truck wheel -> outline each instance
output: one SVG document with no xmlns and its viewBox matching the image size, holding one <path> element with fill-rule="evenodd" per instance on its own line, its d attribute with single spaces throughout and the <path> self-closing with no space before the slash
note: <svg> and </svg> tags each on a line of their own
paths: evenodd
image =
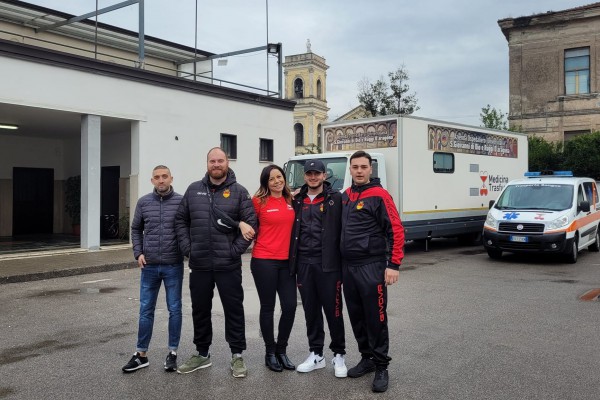
<svg viewBox="0 0 600 400">
<path fill-rule="evenodd" d="M 578 245 L 577 240 L 578 239 L 574 238 L 571 243 L 569 248 L 565 254 L 565 258 L 568 263 L 574 264 L 577 262 L 578 256 Z"/>
<path fill-rule="evenodd" d="M 502 252 L 501 250 L 493 249 L 487 249 L 488 256 L 493 259 L 500 259 L 502 256 Z"/>
<path fill-rule="evenodd" d="M 471 233 L 458 235 L 457 238 L 459 245 L 463 246 L 476 245 L 481 244 L 482 237 L 481 233 L 477 232 L 473 232 Z"/>
</svg>

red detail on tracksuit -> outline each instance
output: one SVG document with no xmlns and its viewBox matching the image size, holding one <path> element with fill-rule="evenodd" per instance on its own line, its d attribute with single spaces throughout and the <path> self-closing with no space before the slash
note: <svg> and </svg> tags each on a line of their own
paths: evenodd
<svg viewBox="0 0 600 400">
<path fill-rule="evenodd" d="M 375 181 L 364 186 L 348 188 L 343 194 L 344 207 L 343 212 L 343 225 L 341 245 L 342 256 L 345 260 L 365 264 L 387 259 L 390 268 L 398 269 L 404 256 L 404 230 L 397 210 L 390 194 Z"/>
</svg>

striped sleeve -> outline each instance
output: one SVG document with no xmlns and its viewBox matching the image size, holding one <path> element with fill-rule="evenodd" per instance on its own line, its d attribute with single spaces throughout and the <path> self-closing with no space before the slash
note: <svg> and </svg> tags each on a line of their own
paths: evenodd
<svg viewBox="0 0 600 400">
<path fill-rule="evenodd" d="M 398 212 L 391 196 L 385 189 L 379 188 L 378 193 L 382 203 L 377 217 L 384 230 L 388 244 L 388 267 L 394 269 L 398 269 L 401 264 L 404 257 L 404 231 Z"/>
</svg>

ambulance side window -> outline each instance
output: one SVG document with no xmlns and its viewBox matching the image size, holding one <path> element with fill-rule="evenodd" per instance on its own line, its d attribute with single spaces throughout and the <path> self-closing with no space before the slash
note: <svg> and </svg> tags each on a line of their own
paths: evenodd
<svg viewBox="0 0 600 400">
<path fill-rule="evenodd" d="M 579 185 L 578 190 L 577 202 L 578 208 L 581 203 L 581 202 L 585 200 L 584 196 L 583 191 L 582 185 Z"/>
<path fill-rule="evenodd" d="M 600 205 L 600 200 L 598 195 L 597 186 L 594 182 L 584 182 L 583 185 L 586 196 L 588 201 L 589 201 L 590 205 L 596 205 L 597 209 Z"/>
</svg>

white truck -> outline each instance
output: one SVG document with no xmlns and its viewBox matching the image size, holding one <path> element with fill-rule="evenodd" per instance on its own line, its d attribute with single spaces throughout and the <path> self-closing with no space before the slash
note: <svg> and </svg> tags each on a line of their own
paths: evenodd
<svg viewBox="0 0 600 400">
<path fill-rule="evenodd" d="M 466 243 L 479 239 L 491 200 L 495 200 L 506 184 L 511 180 L 521 177 L 528 168 L 528 145 L 526 135 L 517 133 L 464 125 L 417 117 L 396 115 L 327 123 L 322 126 L 321 143 L 322 153 L 296 156 L 291 158 L 285 166 L 287 182 L 293 190 L 304 184 L 303 164 L 310 159 L 320 159 L 326 165 L 327 179 L 335 189 L 342 191 L 351 186 L 352 180 L 349 171 L 349 158 L 356 150 L 364 150 L 373 157 L 373 176 L 380 178 L 382 186 L 388 190 L 394 199 L 404 226 L 407 240 L 427 240 L 437 237 L 457 237 Z"/>
</svg>

